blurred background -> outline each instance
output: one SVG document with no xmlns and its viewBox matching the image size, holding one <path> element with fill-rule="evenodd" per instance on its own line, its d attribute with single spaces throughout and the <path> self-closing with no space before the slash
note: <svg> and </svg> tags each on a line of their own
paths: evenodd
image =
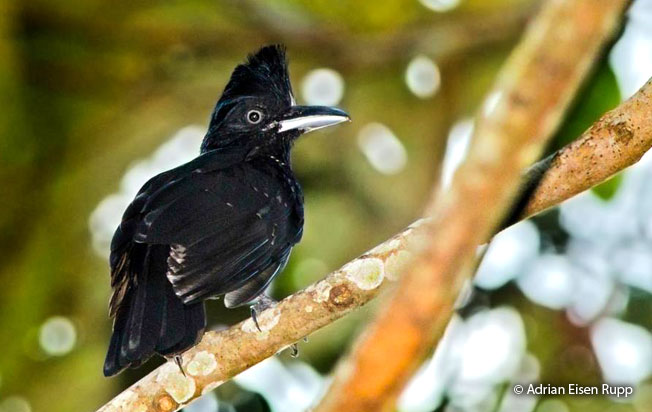
<svg viewBox="0 0 652 412">
<path fill-rule="evenodd" d="M 434 182 L 446 187 L 468 147 L 473 119 L 498 70 L 540 3 L 533 0 L 388 0 L 381 2 L 348 2 L 317 0 L 246 0 L 88 1 L 32 0 L 0 3 L 0 255 L 0 412 L 93 411 L 162 362 L 157 360 L 108 380 L 102 376 L 102 365 L 112 325 L 106 315 L 109 295 L 108 243 L 126 205 L 148 177 L 196 157 L 210 112 L 234 66 L 263 44 L 278 42 L 287 45 L 295 94 L 300 103 L 338 105 L 352 114 L 353 123 L 306 136 L 294 149 L 294 166 L 306 196 L 306 232 L 283 275 L 273 284 L 272 295 L 279 299 L 310 284 L 419 218 Z M 573 411 L 652 412 L 652 156 L 647 156 L 640 164 L 551 211 L 504 231 L 492 242 L 475 281 L 473 298 L 452 322 L 441 345 L 406 389 L 397 408 L 403 412 L 456 411 L 568 412 Z M 285 352 L 256 366 L 186 408 L 187 412 L 304 411 L 318 399 L 328 382 L 328 373 L 373 311 L 376 302 L 301 341 L 296 359 Z M 549 150 L 571 141 L 604 112 L 632 94 L 652 75 L 652 0 L 636 0 L 616 44 L 609 49 L 577 99 Z M 635 397 L 513 396 L 512 384 L 525 382 L 598 384 L 604 382 L 634 385 Z M 209 303 L 209 328 L 218 329 L 248 317 L 248 310 L 228 310 L 218 301 Z"/>
</svg>

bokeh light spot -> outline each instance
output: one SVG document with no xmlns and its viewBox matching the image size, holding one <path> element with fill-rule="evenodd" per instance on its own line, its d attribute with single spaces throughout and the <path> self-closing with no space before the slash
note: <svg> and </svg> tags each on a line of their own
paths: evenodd
<svg viewBox="0 0 652 412">
<path fill-rule="evenodd" d="M 435 62 L 425 56 L 421 55 L 414 58 L 408 65 L 405 75 L 405 80 L 410 91 L 420 98 L 427 98 L 433 96 L 439 89 L 441 82 L 441 77 L 439 69 Z"/>
<path fill-rule="evenodd" d="M 469 319 L 466 325 L 468 332 L 467 339 L 463 349 L 462 362 L 459 379 L 470 382 L 498 382 L 512 376 L 518 369 L 522 361 L 524 354 L 526 337 L 523 323 L 518 312 L 511 308 L 506 307 L 478 313 Z"/>
<path fill-rule="evenodd" d="M 307 410 L 321 396 L 324 386 L 324 380 L 311 366 L 299 361 L 295 361 L 288 365 L 284 364 L 276 356 L 265 360 L 236 376 L 234 380 L 238 385 L 250 391 L 258 393 L 265 398 L 272 412 L 299 412 Z"/>
<path fill-rule="evenodd" d="M 57 316 L 48 319 L 41 325 L 39 336 L 39 342 L 41 347 L 47 354 L 55 356 L 61 356 L 70 352 L 75 346 L 77 336 L 76 329 L 72 322 L 68 318 Z"/>
<path fill-rule="evenodd" d="M 407 153 L 402 143 L 387 126 L 379 123 L 371 123 L 364 126 L 360 131 L 358 135 L 358 146 L 374 169 L 384 174 L 390 175 L 398 173 L 403 170 L 407 163 Z"/>
<path fill-rule="evenodd" d="M 512 279 L 520 275 L 527 265 L 535 259 L 539 253 L 540 241 L 538 230 L 531 221 L 523 221 L 500 232 L 492 240 L 473 281 L 479 286 L 486 289 L 497 289 Z"/>
<path fill-rule="evenodd" d="M 458 6 L 461 0 L 419 0 L 421 4 L 431 10 L 438 12 L 446 12 L 451 10 Z"/>
<path fill-rule="evenodd" d="M 605 318 L 597 322 L 591 330 L 591 339 L 601 370 L 606 381 L 615 384 L 635 384 L 649 377 L 652 373 L 652 335 L 642 327 L 612 318 Z"/>
<path fill-rule="evenodd" d="M 337 105 L 342 99 L 344 92 L 344 81 L 341 75 L 334 70 L 327 68 L 321 68 L 310 71 L 303 79 L 301 85 L 302 94 L 303 98 L 307 104 L 316 105 L 323 105 L 330 106 Z"/>
<path fill-rule="evenodd" d="M 450 187 L 455 172 L 467 156 L 474 128 L 474 122 L 471 118 L 458 121 L 451 129 L 448 136 L 445 153 L 443 161 L 441 177 L 441 184 L 444 189 Z"/>
<path fill-rule="evenodd" d="M 564 308 L 571 303 L 575 287 L 574 277 L 575 279 L 574 269 L 572 265 L 565 256 L 557 255 L 547 254 L 539 257 L 527 272 L 517 280 L 518 285 L 525 295 L 534 302 L 553 309 L 560 309 Z"/>
</svg>

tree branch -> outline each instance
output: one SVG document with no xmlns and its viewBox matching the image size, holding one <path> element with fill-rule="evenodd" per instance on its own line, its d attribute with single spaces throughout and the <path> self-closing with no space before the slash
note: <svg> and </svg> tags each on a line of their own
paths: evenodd
<svg viewBox="0 0 652 412">
<path fill-rule="evenodd" d="M 498 225 L 517 190 L 520 172 L 538 157 L 548 139 L 557 128 L 571 100 L 607 41 L 614 32 L 626 4 L 625 0 L 583 0 L 567 1 L 555 0 L 545 4 L 504 66 L 494 89 L 489 96 L 498 97 L 495 107 L 484 110 L 477 121 L 469 159 L 459 168 L 450 191 L 434 196 L 429 211 L 433 219 L 426 227 L 428 243 L 401 279 L 395 292 L 388 301 L 383 303 L 375 320 L 371 322 L 353 346 L 352 353 L 337 366 L 330 390 L 316 410 L 320 412 L 363 412 L 392 410 L 395 400 L 424 357 L 441 336 L 453 312 L 453 305 L 465 280 L 470 276 L 477 246 L 487 240 Z"/>
<path fill-rule="evenodd" d="M 638 161 L 652 146 L 652 78 L 635 94 L 615 109 L 605 114 L 576 140 L 555 153 L 551 160 L 550 167 L 538 184 L 523 213 L 523 218 L 537 213 L 559 203 L 558 199 L 567 199 L 601 182 Z"/>
<path fill-rule="evenodd" d="M 286 298 L 275 307 L 260 314 L 262 332 L 258 332 L 250 318 L 222 331 L 206 333 L 199 345 L 184 354 L 183 361 L 187 376 L 183 376 L 172 363 L 163 365 L 133 385 L 101 408 L 98 412 L 136 411 L 175 411 L 211 389 L 322 327 L 329 324 L 368 302 L 395 279 L 412 259 L 414 249 L 426 242 L 430 231 L 424 219 L 420 221 L 307 288 Z M 532 200 L 525 209 L 528 216 L 599 183 L 612 174 L 635 162 L 652 146 L 652 125 L 648 121 L 652 114 L 652 79 L 632 98 L 604 116 L 580 137 L 584 144 L 574 143 L 562 149 L 541 181 Z M 603 153 L 602 162 L 581 170 L 582 178 L 576 178 L 578 169 L 568 166 L 584 164 L 591 155 L 593 146 L 617 153 L 614 158 Z M 631 131 L 631 138 L 619 138 L 621 128 L 605 126 L 613 123 L 613 119 L 627 119 L 626 130 Z M 562 190 L 555 183 L 560 178 L 563 183 L 572 182 Z M 609 144 L 593 143 L 595 138 Z M 594 14 L 590 4 L 587 14 Z M 473 202 L 480 203 L 479 198 L 474 198 Z M 445 284 L 441 290 L 450 287 Z"/>
</svg>

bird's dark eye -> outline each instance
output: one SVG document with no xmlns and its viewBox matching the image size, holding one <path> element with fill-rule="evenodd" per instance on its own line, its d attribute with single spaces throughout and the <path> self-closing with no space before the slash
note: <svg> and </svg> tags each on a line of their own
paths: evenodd
<svg viewBox="0 0 652 412">
<path fill-rule="evenodd" d="M 257 110 L 251 110 L 247 112 L 246 117 L 247 121 L 252 124 L 257 124 L 261 122 L 263 116 L 262 115 L 261 111 Z"/>
</svg>

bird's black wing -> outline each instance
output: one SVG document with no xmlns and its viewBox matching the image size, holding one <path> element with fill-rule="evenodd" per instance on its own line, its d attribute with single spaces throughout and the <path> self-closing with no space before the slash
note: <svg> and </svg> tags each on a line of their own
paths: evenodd
<svg viewBox="0 0 652 412">
<path fill-rule="evenodd" d="M 152 185 L 145 200 L 132 206 L 139 209 L 132 230 L 133 241 L 138 244 L 163 244 L 170 245 L 167 276 L 175 292 L 187 305 L 209 297 L 233 291 L 246 284 L 255 276 L 267 274 L 270 267 L 278 266 L 287 256 L 291 248 L 300 236 L 301 224 L 294 214 L 292 195 L 276 176 L 261 171 L 248 163 L 238 163 L 225 168 L 209 168 L 201 172 L 178 173 L 171 179 L 162 178 L 163 184 Z"/>
<path fill-rule="evenodd" d="M 133 284 L 137 282 L 137 274 L 143 270 L 143 261 L 148 248 L 136 243 L 134 238 L 144 216 L 143 212 L 153 197 L 165 192 L 167 188 L 182 180 L 197 175 L 215 172 L 226 169 L 237 163 L 245 156 L 236 150 L 223 150 L 210 152 L 198 157 L 192 161 L 151 178 L 140 190 L 135 198 L 123 214 L 122 220 L 112 238 L 110 255 L 111 283 L 113 291 L 110 304 L 110 316 L 114 317 L 129 290 L 133 288 Z"/>
</svg>

